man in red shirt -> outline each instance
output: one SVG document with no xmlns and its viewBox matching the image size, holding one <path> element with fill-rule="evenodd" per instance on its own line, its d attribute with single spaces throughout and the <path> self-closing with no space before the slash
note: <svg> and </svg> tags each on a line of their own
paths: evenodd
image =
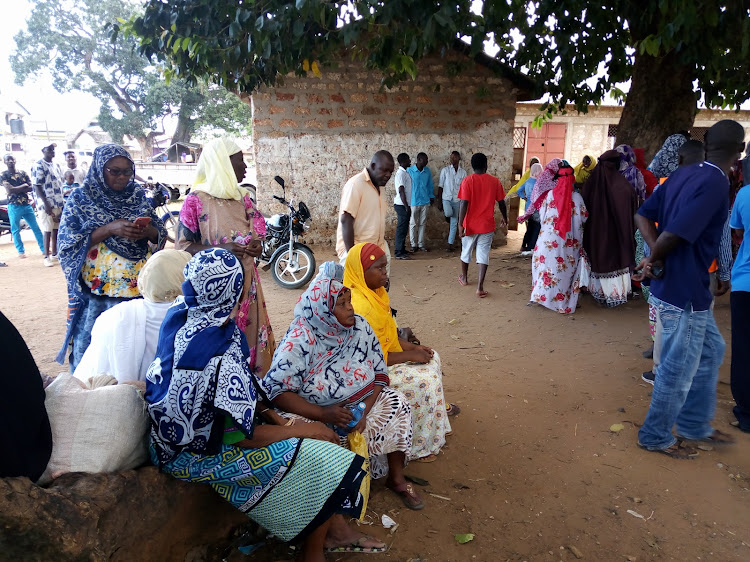
<svg viewBox="0 0 750 562">
<path fill-rule="evenodd" d="M 477 297 L 484 298 L 489 294 L 484 290 L 483 285 L 489 261 L 489 253 L 496 226 L 494 212 L 494 205 L 496 200 L 503 217 L 500 222 L 501 228 L 507 224 L 507 208 L 504 200 L 505 194 L 501 183 L 497 177 L 487 173 L 487 156 L 481 153 L 472 154 L 471 163 L 474 173 L 462 181 L 458 195 L 460 201 L 459 220 L 459 235 L 462 240 L 462 250 L 461 254 L 462 272 L 458 278 L 460 284 L 465 286 L 468 282 L 468 269 L 472 252 L 476 246 L 476 261 L 478 265 Z"/>
</svg>

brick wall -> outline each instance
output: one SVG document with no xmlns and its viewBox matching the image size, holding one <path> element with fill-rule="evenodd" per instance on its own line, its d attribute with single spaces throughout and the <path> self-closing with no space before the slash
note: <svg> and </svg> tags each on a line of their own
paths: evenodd
<svg viewBox="0 0 750 562">
<path fill-rule="evenodd" d="M 257 168 L 259 203 L 265 212 L 280 212 L 280 207 L 270 196 L 279 189 L 271 178 L 279 174 L 288 182 L 287 194 L 307 202 L 313 215 L 313 225 L 307 239 L 313 242 L 331 242 L 335 239 L 340 193 L 346 180 L 369 164 L 372 154 L 381 149 L 389 150 L 396 157 L 399 152 L 408 152 L 414 162 L 418 152 L 427 152 L 436 187 L 440 170 L 447 162 L 451 151 L 459 150 L 468 173 L 471 153 L 483 151 L 489 158 L 489 172 L 499 176 L 505 187 L 510 180 L 512 161 L 512 135 L 517 91 L 510 81 L 460 55 L 451 58 L 427 60 L 420 63 L 418 79 L 402 83 L 391 89 L 381 89 L 378 74 L 364 71 L 355 63 L 343 63 L 335 70 L 324 70 L 322 78 L 288 76 L 282 85 L 272 89 L 262 89 L 252 96 L 254 145 Z M 435 206 L 429 211 L 428 230 L 431 246 L 442 245 L 447 236 L 447 225 Z M 387 220 L 387 237 L 392 244 L 396 217 L 391 206 Z M 394 188 L 392 179 L 386 187 L 388 199 L 393 200 Z M 504 244 L 504 234 L 497 237 Z"/>
</svg>

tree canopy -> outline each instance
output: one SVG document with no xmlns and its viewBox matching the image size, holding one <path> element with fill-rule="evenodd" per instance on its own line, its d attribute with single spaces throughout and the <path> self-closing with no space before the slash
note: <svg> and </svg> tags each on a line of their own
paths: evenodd
<svg viewBox="0 0 750 562">
<path fill-rule="evenodd" d="M 124 28 L 138 36 L 143 55 L 168 63 L 170 75 L 192 81 L 204 76 L 231 90 L 250 93 L 260 85 L 273 85 L 279 77 L 291 72 L 303 75 L 335 62 L 345 52 L 362 61 L 365 66 L 382 71 L 385 86 L 416 74 L 416 62 L 427 54 L 448 48 L 458 36 L 470 42 L 473 53 L 481 51 L 489 38 L 500 47 L 496 58 L 537 81 L 540 95 L 548 94 L 541 109 L 550 115 L 570 104 L 583 111 L 617 89 L 620 83 L 633 79 L 625 104 L 650 113 L 643 120 L 662 140 L 674 127 L 689 128 L 696 113 L 699 92 L 709 106 L 735 107 L 750 97 L 750 0 L 706 0 L 698 3 L 679 0 L 601 0 L 594 6 L 589 0 L 486 0 L 472 12 L 472 0 L 427 1 L 423 0 L 276 0 L 184 0 L 178 3 L 149 0 L 142 15 L 131 20 Z M 653 149 L 656 140 L 642 138 L 635 121 L 621 130 L 632 130 L 635 140 Z M 661 82 L 658 99 L 644 103 L 643 96 L 654 97 L 648 83 Z M 675 118 L 664 118 L 671 108 Z M 693 82 L 697 83 L 698 92 L 693 94 Z"/>
<path fill-rule="evenodd" d="M 113 39 L 107 25 L 136 15 L 139 5 L 129 0 L 39 0 L 35 4 L 25 28 L 15 36 L 17 48 L 11 56 L 11 64 L 19 84 L 23 84 L 27 78 L 47 70 L 51 75 L 55 89 L 62 91 L 79 90 L 89 92 L 100 101 L 99 124 L 119 143 L 125 134 L 136 138 L 144 151 L 144 156 L 150 154 L 153 138 L 164 133 L 163 120 L 168 116 L 177 117 L 177 127 L 172 141 L 189 141 L 192 134 L 199 130 L 214 127 L 245 135 L 249 130 L 251 117 L 250 107 L 225 89 L 197 80 L 189 86 L 183 79 L 166 82 L 159 68 L 139 54 L 135 40 L 123 36 Z M 220 116 L 216 110 L 218 106 L 226 109 Z"/>
</svg>

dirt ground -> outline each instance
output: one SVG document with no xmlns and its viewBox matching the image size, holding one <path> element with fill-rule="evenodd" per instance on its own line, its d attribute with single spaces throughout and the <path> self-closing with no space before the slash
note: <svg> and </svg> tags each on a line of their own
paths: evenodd
<svg viewBox="0 0 750 562">
<path fill-rule="evenodd" d="M 393 543 L 389 553 L 381 555 L 329 555 L 328 560 L 536 561 L 555 560 L 750 560 L 750 437 L 730 427 L 732 402 L 729 387 L 729 347 L 720 374 L 715 426 L 737 437 L 736 446 L 701 453 L 695 461 L 680 461 L 636 448 L 636 433 L 649 405 L 651 388 L 642 382 L 639 374 L 650 366 L 640 353 L 649 346 L 646 303 L 639 299 L 613 310 L 601 309 L 587 296 L 574 316 L 561 316 L 540 307 L 526 305 L 530 289 L 530 259 L 517 257 L 521 233 L 511 233 L 508 246 L 493 250 L 485 288 L 491 293 L 486 300 L 477 299 L 473 287 L 458 286 L 459 258 L 436 249 L 411 261 L 393 261 L 391 295 L 401 325 L 411 326 L 422 342 L 438 350 L 443 360 L 446 397 L 464 410 L 453 422 L 453 433 L 436 463 L 411 463 L 406 472 L 430 482 L 420 490 L 427 504 L 422 512 L 407 511 L 393 494 L 376 482 L 370 502 L 370 532 Z M 14 322 L 26 340 L 43 372 L 54 375 L 60 368 L 53 360 L 63 338 L 66 298 L 61 268 L 46 268 L 27 231 L 29 260 L 18 261 L 7 234 L 0 239 L 0 259 L 10 264 L 0 270 L 0 309 Z M 266 272 L 261 275 L 273 327 L 280 338 L 290 321 L 298 293 L 278 288 Z M 729 345 L 729 296 L 718 299 L 714 314 Z M 252 557 L 256 560 L 290 560 L 289 550 L 265 547 Z M 387 513 L 399 524 L 392 536 L 379 524 L 381 514 Z M 334 256 L 331 248 L 315 248 L 319 263 Z M 454 534 L 474 533 L 472 542 L 458 545 Z M 610 432 L 610 425 L 623 423 L 620 433 Z M 472 264 L 469 281 L 477 279 Z"/>
</svg>

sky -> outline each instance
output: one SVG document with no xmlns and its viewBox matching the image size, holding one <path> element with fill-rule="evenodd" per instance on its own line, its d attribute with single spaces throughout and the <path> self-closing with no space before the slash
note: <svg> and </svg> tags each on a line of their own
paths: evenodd
<svg viewBox="0 0 750 562">
<path fill-rule="evenodd" d="M 28 0 L 11 0 L 4 2 L 2 19 L 0 17 L 0 98 L 6 103 L 18 100 L 31 114 L 31 126 L 40 129 L 74 131 L 83 128 L 98 115 L 100 104 L 93 96 L 80 92 L 74 92 L 63 94 L 57 92 L 51 85 L 51 77 L 42 75 L 38 78 L 29 78 L 22 87 L 15 84 L 15 76 L 10 65 L 9 56 L 15 49 L 14 35 L 24 27 L 32 8 L 32 2 Z"/>
</svg>

